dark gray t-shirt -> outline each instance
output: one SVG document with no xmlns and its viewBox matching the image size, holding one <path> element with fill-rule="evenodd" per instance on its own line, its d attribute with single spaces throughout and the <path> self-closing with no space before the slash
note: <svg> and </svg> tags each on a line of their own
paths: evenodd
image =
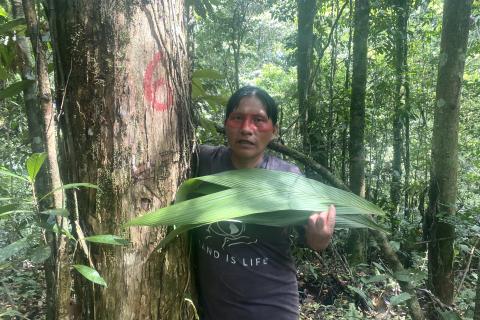
<svg viewBox="0 0 480 320">
<path fill-rule="evenodd" d="M 199 286 L 199 297 L 202 319 L 209 320 L 258 320 L 262 319 L 289 320 L 298 320 L 299 301 L 295 267 L 290 250 L 289 231 L 285 228 L 272 227 L 228 221 L 224 221 L 196 229 L 192 234 L 196 252 L 197 279 Z M 230 149 L 226 147 L 199 146 L 198 176 L 208 175 L 234 169 L 230 156 Z M 291 172 L 301 174 L 297 167 L 273 156 L 265 155 L 259 168 Z"/>
</svg>

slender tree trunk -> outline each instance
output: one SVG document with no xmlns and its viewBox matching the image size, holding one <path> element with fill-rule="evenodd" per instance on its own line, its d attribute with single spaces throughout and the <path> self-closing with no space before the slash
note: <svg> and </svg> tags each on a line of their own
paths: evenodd
<svg viewBox="0 0 480 320">
<path fill-rule="evenodd" d="M 331 43 L 330 66 L 330 74 L 328 78 L 328 93 L 329 97 L 328 110 L 328 118 L 326 127 L 327 129 L 327 151 L 326 156 L 327 160 L 327 166 L 333 171 L 335 167 L 333 162 L 334 156 L 334 132 L 335 134 L 334 115 L 335 82 L 337 67 L 337 53 L 338 31 L 337 27 L 332 20 L 331 26 L 333 35 Z M 336 14 L 336 9 L 338 6 L 338 1 L 332 1 L 331 9 L 331 13 L 332 17 Z"/>
<path fill-rule="evenodd" d="M 51 90 L 47 66 L 48 64 L 45 49 L 41 39 L 35 5 L 31 0 L 23 0 L 22 3 L 27 24 L 27 28 L 36 60 L 36 66 L 38 97 L 43 117 L 43 123 L 42 123 L 45 148 L 47 155 L 49 184 L 53 190 L 53 208 L 63 208 L 63 194 L 60 188 L 62 184 L 58 165 L 57 146 L 57 122 L 53 105 Z M 55 319 L 69 319 L 69 314 L 71 279 L 69 266 L 68 245 L 68 239 L 61 231 L 56 236 L 53 253 L 55 257 L 55 273 L 54 277 L 55 281 Z M 60 231 L 69 227 L 68 219 L 64 217 L 58 216 L 56 221 Z M 52 280 L 47 277 L 47 281 Z"/>
<path fill-rule="evenodd" d="M 477 270 L 477 283 L 476 290 L 475 309 L 473 319 L 474 320 L 480 320 L 480 258 L 479 258 Z"/>
<path fill-rule="evenodd" d="M 369 23 L 369 10 L 370 12 L 369 0 L 357 0 L 355 3 L 354 26 L 353 45 L 353 63 L 352 86 L 350 113 L 350 133 L 349 154 L 350 190 L 361 197 L 365 197 L 365 154 L 364 139 L 365 117 L 365 104 L 367 73 L 367 58 Z M 366 242 L 367 234 L 366 230 L 358 229 L 351 229 L 347 243 L 347 250 L 351 264 L 357 264 L 365 261 L 366 255 Z"/>
<path fill-rule="evenodd" d="M 468 39 L 469 23 L 472 1 L 463 1 L 445 0 L 440 48 L 440 60 L 438 69 L 432 143 L 431 166 L 431 176 L 429 190 L 429 207 L 427 213 L 427 227 L 429 231 L 428 260 L 429 272 L 429 285 L 433 293 L 444 303 L 450 305 L 453 301 L 454 286 L 453 261 L 453 245 L 455 238 L 455 227 L 448 220 L 456 211 L 458 156 L 458 135 L 460 96 Z"/>
<path fill-rule="evenodd" d="M 349 25 L 349 38 L 347 46 L 347 57 L 345 60 L 345 79 L 344 86 L 346 92 L 350 89 L 350 73 L 351 55 L 351 51 L 353 36 L 353 26 L 352 28 L 353 21 L 353 5 L 352 0 L 349 0 L 349 19 L 348 17 Z M 342 152 L 341 175 L 341 180 L 347 182 L 347 172 L 346 168 L 347 156 L 346 157 L 348 144 L 347 142 L 348 130 L 346 126 L 343 128 L 341 136 L 342 146 Z"/>
<path fill-rule="evenodd" d="M 66 162 L 69 179 L 97 184 L 101 190 L 81 190 L 76 201 L 80 224 L 85 235 L 100 234 L 121 234 L 132 242 L 130 246 L 116 247 L 92 245 L 90 249 L 91 257 L 95 267 L 108 284 L 108 288 L 98 287 L 79 276 L 75 278 L 78 303 L 82 308 L 81 319 L 192 319 L 192 308 L 187 300 L 192 294 L 187 241 L 183 237 L 161 252 L 154 250 L 166 233 L 166 228 L 137 228 L 123 229 L 122 225 L 134 217 L 156 208 L 170 204 L 181 181 L 187 177 L 193 136 L 189 112 L 190 100 L 190 70 L 186 40 L 186 19 L 183 1 L 167 0 L 136 2 L 111 2 L 84 0 L 74 2 L 55 0 L 59 66 L 65 75 L 63 132 L 65 136 L 71 135 L 72 141 L 66 144 L 66 156 L 73 160 Z"/>
<path fill-rule="evenodd" d="M 407 66 L 406 71 L 405 93 L 406 97 L 405 114 L 403 118 L 405 134 L 405 141 L 404 152 L 405 150 L 404 159 L 404 168 L 405 172 L 404 179 L 404 190 L 405 188 L 404 197 L 404 215 L 405 219 L 409 220 L 411 216 L 411 203 L 409 202 L 410 196 L 410 171 L 411 167 L 410 160 L 410 116 L 409 87 L 408 70 Z"/>
<path fill-rule="evenodd" d="M 297 0 L 297 13 L 298 23 L 297 46 L 297 81 L 299 108 L 299 126 L 301 135 L 303 140 L 303 148 L 305 152 L 309 153 L 311 147 L 310 144 L 308 124 L 312 115 L 312 107 L 309 100 L 309 85 L 311 81 L 311 66 L 313 50 L 313 24 L 317 9 L 316 4 L 316 0 Z"/>
<path fill-rule="evenodd" d="M 392 207 L 390 211 L 391 217 L 390 221 L 393 233 L 397 229 L 398 220 L 396 217 L 400 202 L 402 190 L 402 165 L 403 143 L 402 130 L 403 126 L 402 121 L 402 114 L 405 108 L 405 88 L 406 66 L 407 27 L 408 11 L 408 0 L 397 0 L 395 4 L 396 17 L 395 40 L 395 97 L 393 121 L 393 150 L 392 173 L 392 179 L 390 189 L 390 196 Z"/>
<path fill-rule="evenodd" d="M 234 65 L 234 81 L 235 91 L 240 88 L 240 71 L 241 49 L 243 41 L 247 26 L 247 22 L 248 8 L 251 3 L 245 0 L 235 2 L 234 7 L 232 19 L 232 23 L 230 27 L 231 37 L 230 41 L 231 41 L 230 45 L 233 51 Z"/>
<path fill-rule="evenodd" d="M 17 35 L 16 48 L 17 56 L 20 62 L 21 76 L 22 80 L 31 80 L 32 84 L 26 87 L 23 91 L 25 110 L 28 126 L 31 149 L 33 153 L 41 153 L 45 152 L 41 110 L 38 104 L 37 95 L 36 77 L 32 59 L 34 55 L 26 38 L 19 34 Z M 55 319 L 55 254 L 53 254 L 43 263 L 45 276 L 46 288 L 46 319 Z M 37 195 L 41 197 L 47 194 L 51 189 L 49 182 L 48 171 L 44 165 L 37 175 L 35 182 L 35 188 Z M 12 0 L 11 3 L 14 18 L 20 18 L 24 17 L 21 0 Z M 54 235 L 50 232 L 45 230 L 45 237 L 46 245 L 50 246 L 52 253 L 56 252 L 55 248 Z M 46 201 L 39 203 L 39 209 L 43 211 L 52 206 Z M 38 217 L 41 221 L 46 222 L 46 216 Z"/>
</svg>

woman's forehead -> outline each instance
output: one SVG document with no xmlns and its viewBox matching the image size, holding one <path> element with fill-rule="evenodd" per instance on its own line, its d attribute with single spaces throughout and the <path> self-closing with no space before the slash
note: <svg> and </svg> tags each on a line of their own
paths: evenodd
<svg viewBox="0 0 480 320">
<path fill-rule="evenodd" d="M 267 114 L 266 108 L 260 100 L 254 96 L 248 96 L 250 97 L 245 97 L 241 99 L 238 105 L 232 112 L 241 113 L 263 114 Z"/>
</svg>

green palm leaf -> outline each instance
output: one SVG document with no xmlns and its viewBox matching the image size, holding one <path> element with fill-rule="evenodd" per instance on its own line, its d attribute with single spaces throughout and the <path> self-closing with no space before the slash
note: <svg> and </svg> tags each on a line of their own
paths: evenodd
<svg viewBox="0 0 480 320">
<path fill-rule="evenodd" d="M 370 217 L 370 215 L 385 215 L 379 207 L 352 193 L 329 186 L 293 173 L 260 169 L 243 169 L 224 172 L 213 175 L 199 177 L 187 180 L 180 187 L 177 193 L 176 204 L 150 212 L 140 217 L 135 218 L 128 222 L 125 226 L 146 226 L 173 225 L 178 226 L 164 239 L 163 244 L 174 238 L 178 234 L 202 225 L 224 220 L 237 220 L 243 222 L 273 226 L 304 225 L 313 211 L 326 211 L 331 204 L 336 205 L 337 215 L 336 228 L 371 228 L 384 231 Z"/>
</svg>

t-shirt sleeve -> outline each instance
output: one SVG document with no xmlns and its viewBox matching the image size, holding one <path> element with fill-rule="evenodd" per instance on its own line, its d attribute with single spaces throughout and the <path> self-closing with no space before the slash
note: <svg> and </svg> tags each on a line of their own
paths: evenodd
<svg viewBox="0 0 480 320">
<path fill-rule="evenodd" d="M 197 149 L 196 155 L 194 176 L 196 177 L 214 174 L 222 171 L 231 170 L 229 166 L 228 155 L 227 156 L 228 150 L 226 147 L 221 146 L 199 145 Z"/>
</svg>

